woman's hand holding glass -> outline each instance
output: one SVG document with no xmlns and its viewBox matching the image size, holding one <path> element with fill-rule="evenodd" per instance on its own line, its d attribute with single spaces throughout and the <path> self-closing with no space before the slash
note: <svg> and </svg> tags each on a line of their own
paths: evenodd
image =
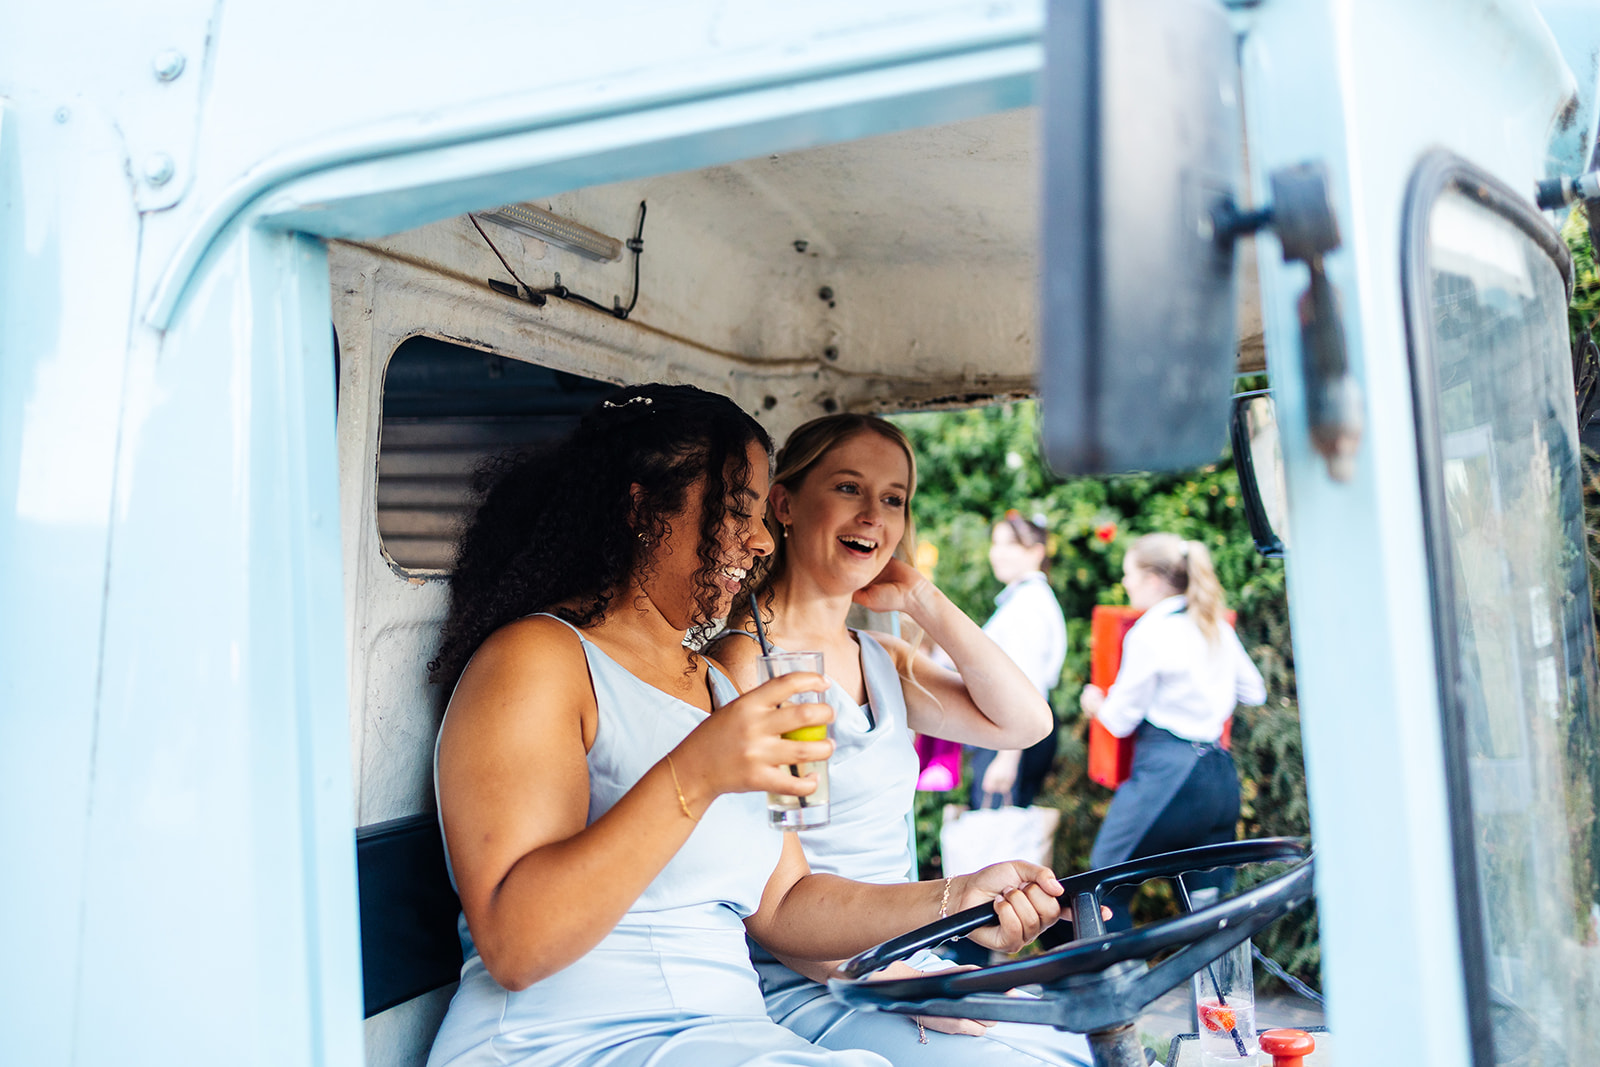
<svg viewBox="0 0 1600 1067">
<path fill-rule="evenodd" d="M 714 712 L 673 750 L 674 761 L 697 816 L 715 797 L 729 793 L 762 791 L 807 797 L 818 788 L 815 776 L 792 776 L 789 765 L 826 760 L 833 754 L 834 741 L 790 741 L 781 736 L 784 732 L 831 723 L 835 713 L 827 702 L 797 703 L 792 700 L 797 693 L 825 691 L 830 683 L 820 674 L 796 672 L 766 682 Z"/>
<path fill-rule="evenodd" d="M 815 780 L 816 788 L 809 796 L 768 792 L 768 825 L 779 832 L 827 827 L 830 819 L 828 762 L 824 761 L 789 764 L 790 777 L 809 777 Z M 766 681 L 792 673 L 823 673 L 823 654 L 814 651 L 780 652 L 769 651 L 757 659 L 757 678 Z M 810 726 L 783 735 L 787 741 L 819 741 L 829 738 L 826 726 Z M 822 694 L 801 691 L 792 698 L 797 703 L 822 701 Z"/>
<path fill-rule="evenodd" d="M 971 874 L 952 878 L 949 910 L 951 914 L 993 900 L 999 926 L 986 926 L 967 935 L 970 940 L 989 948 L 1009 953 L 1018 951 L 1061 916 L 1060 897 L 1064 890 L 1051 871 L 1043 866 L 1019 860 L 1013 860 L 991 865 Z"/>
</svg>

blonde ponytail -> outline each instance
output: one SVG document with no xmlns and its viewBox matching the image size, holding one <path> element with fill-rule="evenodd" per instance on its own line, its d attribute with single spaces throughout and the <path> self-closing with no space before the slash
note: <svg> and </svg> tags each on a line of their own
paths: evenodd
<svg viewBox="0 0 1600 1067">
<path fill-rule="evenodd" d="M 1188 582 L 1186 592 L 1187 610 L 1208 642 L 1215 643 L 1226 609 L 1225 595 L 1216 576 L 1210 555 L 1205 546 L 1200 541 L 1189 541 L 1184 544 Z"/>
<path fill-rule="evenodd" d="M 1227 609 L 1225 594 L 1217 578 L 1209 552 L 1200 541 L 1185 541 L 1171 533 L 1152 533 L 1137 539 L 1126 551 L 1136 567 L 1159 576 L 1174 591 L 1187 597 L 1186 610 L 1209 643 L 1216 643 Z"/>
</svg>

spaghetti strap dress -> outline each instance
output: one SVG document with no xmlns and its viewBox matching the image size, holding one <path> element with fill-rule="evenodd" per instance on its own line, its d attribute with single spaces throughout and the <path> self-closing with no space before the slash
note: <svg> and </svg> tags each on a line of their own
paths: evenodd
<svg viewBox="0 0 1600 1067">
<path fill-rule="evenodd" d="M 830 822 L 826 827 L 799 832 L 812 871 L 878 884 L 902 883 L 916 876 L 910 823 L 919 766 L 907 717 L 903 685 L 891 654 L 868 632 L 851 630 L 858 646 L 868 702 L 861 706 L 835 681 L 823 695 L 835 711 L 833 734 L 837 749 L 829 762 Z M 854 1010 L 832 997 L 823 985 L 793 971 L 750 942 L 769 1016 L 808 1041 L 830 1049 L 869 1049 L 899 1063 L 930 1067 L 1034 1067 L 1044 1064 L 1089 1067 L 1090 1053 L 1084 1037 L 1038 1026 L 1003 1024 L 982 1037 L 919 1030 L 909 1015 Z M 934 972 L 954 965 L 926 950 L 906 961 L 919 970 Z"/>
<path fill-rule="evenodd" d="M 507 991 L 490 976 L 473 944 L 464 916 L 458 922 L 464 957 L 460 983 L 430 1052 L 428 1067 L 719 1067 L 745 1064 L 808 1067 L 887 1067 L 884 1058 L 868 1052 L 835 1052 L 816 1047 L 768 1018 L 746 944 L 743 919 L 754 912 L 781 852 L 782 836 L 767 827 L 763 793 L 721 795 L 708 808 L 685 844 L 602 941 L 576 962 L 520 991 Z M 588 823 L 605 813 L 652 767 L 707 717 L 705 712 L 636 678 L 574 628 L 582 644 L 597 702 L 598 726 L 588 758 L 590 785 Z M 712 667 L 710 684 L 719 707 L 738 696 L 731 683 Z"/>
</svg>

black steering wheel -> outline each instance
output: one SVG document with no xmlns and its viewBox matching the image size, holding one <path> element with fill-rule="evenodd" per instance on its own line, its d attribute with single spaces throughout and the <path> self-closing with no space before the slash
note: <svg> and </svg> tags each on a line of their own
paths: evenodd
<svg viewBox="0 0 1600 1067">
<path fill-rule="evenodd" d="M 1130 1026 L 1148 1004 L 1312 896 L 1313 853 L 1301 839 L 1271 838 L 1206 846 L 1135 860 L 1064 879 L 1063 909 L 1070 908 L 1078 939 L 1043 955 L 974 970 L 939 972 L 915 978 L 868 981 L 867 975 L 915 953 L 994 922 L 993 904 L 979 905 L 882 944 L 849 960 L 827 984 L 833 995 L 854 1008 L 921 1015 L 1035 1023 L 1092 1035 Z M 1152 879 L 1223 867 L 1283 861 L 1295 863 L 1289 870 L 1226 900 L 1180 916 L 1122 932 L 1105 934 L 1100 909 L 1104 893 Z M 1006 995 L 1015 987 L 1041 985 L 1038 999 Z M 1147 959 L 1172 948 L 1178 951 L 1152 967 Z"/>
</svg>

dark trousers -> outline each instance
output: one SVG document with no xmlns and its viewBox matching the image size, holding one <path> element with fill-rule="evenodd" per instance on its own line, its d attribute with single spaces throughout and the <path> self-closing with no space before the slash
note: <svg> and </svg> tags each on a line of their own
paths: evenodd
<svg viewBox="0 0 1600 1067">
<path fill-rule="evenodd" d="M 968 798 L 968 807 L 974 809 L 1015 805 L 1013 806 L 1030 807 L 1052 768 L 1057 748 L 1056 728 L 1052 729 L 1047 736 L 1022 752 L 1016 780 L 1011 790 L 1002 795 L 982 794 L 982 778 L 996 755 L 996 751 L 968 746 L 965 750 L 971 766 L 973 775 Z"/>
<path fill-rule="evenodd" d="M 1240 795 L 1237 771 L 1230 755 L 1217 744 L 1187 741 L 1147 722 L 1138 729 L 1130 778 L 1119 787 L 1091 851 L 1090 865 L 1094 870 L 1139 858 L 1235 840 L 1240 809 Z M 1114 911 L 1107 930 L 1131 928 L 1127 904 L 1135 889 L 1131 887 L 1113 893 L 1105 902 Z M 1231 885 L 1232 874 L 1225 869 L 1184 876 L 1189 891 L 1210 886 L 1226 891 Z M 1070 925 L 1058 924 L 1041 939 L 1048 945 L 1062 943 L 1072 936 Z"/>
</svg>

